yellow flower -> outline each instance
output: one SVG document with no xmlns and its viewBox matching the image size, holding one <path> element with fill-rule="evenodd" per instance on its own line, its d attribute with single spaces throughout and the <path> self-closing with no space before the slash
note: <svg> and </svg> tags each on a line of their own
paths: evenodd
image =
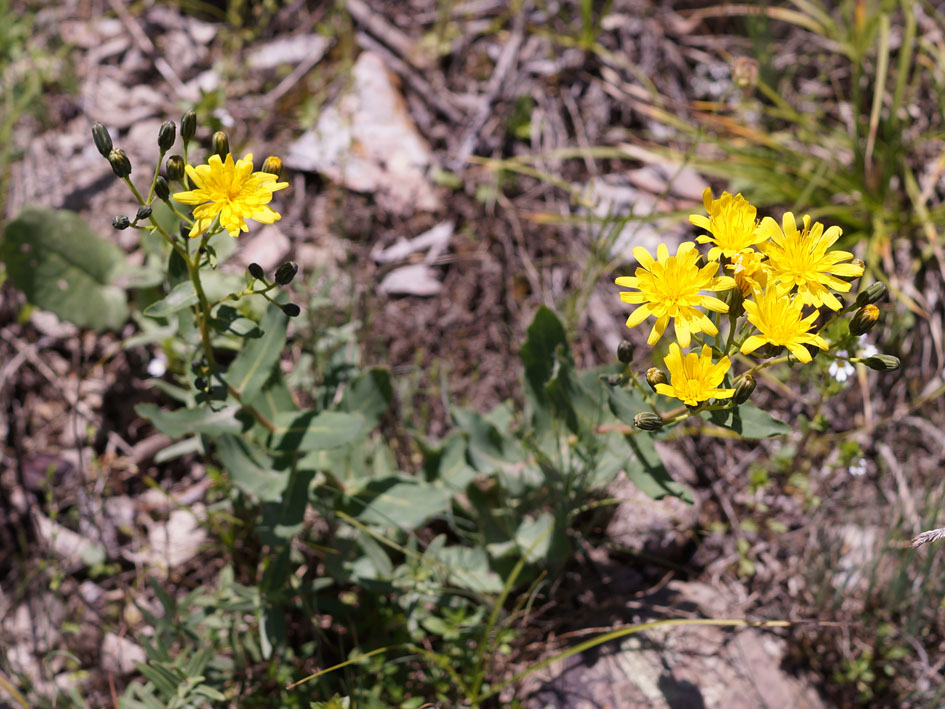
<svg viewBox="0 0 945 709">
<path fill-rule="evenodd" d="M 620 292 L 621 299 L 626 303 L 641 304 L 630 315 L 626 323 L 629 328 L 636 327 L 651 314 L 657 318 L 648 338 L 648 345 L 654 345 L 663 334 L 671 318 L 673 318 L 676 337 L 683 347 L 689 346 L 692 333 L 705 332 L 713 336 L 718 333 L 716 326 L 696 306 L 723 313 L 728 311 L 728 306 L 716 297 L 699 294 L 703 290 L 721 291 L 735 287 L 735 280 L 728 276 L 716 277 L 718 262 L 711 262 L 700 269 L 697 263 L 700 257 L 693 242 L 685 242 L 679 245 L 675 256 L 670 256 L 666 245 L 661 243 L 657 249 L 657 260 L 653 259 L 644 247 L 635 247 L 633 253 L 642 267 L 636 269 L 634 277 L 620 277 L 616 279 L 616 285 L 639 289 L 638 292 Z"/>
<path fill-rule="evenodd" d="M 694 352 L 687 353 L 684 360 L 678 344 L 672 342 L 668 355 L 663 360 L 670 374 L 670 384 L 660 383 L 656 385 L 656 392 L 679 399 L 689 406 L 695 406 L 712 397 L 721 399 L 733 397 L 735 388 L 723 389 L 718 388 L 732 364 L 726 355 L 717 363 L 712 363 L 712 350 L 708 345 L 704 345 L 699 356 Z"/>
<path fill-rule="evenodd" d="M 731 270 L 735 281 L 743 297 L 747 298 L 753 293 L 759 293 L 764 290 L 767 282 L 767 269 L 762 259 L 762 255 L 754 251 L 746 251 L 737 254 L 732 258 L 732 262 L 725 267 Z"/>
<path fill-rule="evenodd" d="M 195 167 L 187 164 L 186 171 L 195 186 L 194 190 L 173 194 L 174 199 L 185 204 L 197 205 L 193 211 L 195 222 L 189 234 L 193 238 L 204 233 L 218 215 L 223 228 L 233 237 L 249 230 L 244 220 L 248 218 L 270 225 L 282 216 L 268 206 L 273 192 L 288 187 L 288 182 L 279 182 L 275 175 L 264 172 L 253 172 L 253 157 L 250 153 L 234 164 L 232 155 L 228 153 L 224 163 L 217 154 L 209 157 L 208 164 Z"/>
<path fill-rule="evenodd" d="M 780 227 L 772 217 L 764 217 L 759 228 L 772 240 L 761 248 L 768 257 L 767 265 L 772 278 L 776 281 L 790 287 L 795 287 L 803 303 L 817 307 L 825 305 L 836 311 L 842 307 L 841 303 L 827 288 L 847 293 L 852 285 L 837 276 L 850 278 L 861 276 L 864 270 L 859 265 L 838 263 L 853 258 L 853 254 L 846 251 L 827 251 L 843 233 L 839 227 L 833 225 L 825 231 L 822 223 L 816 222 L 811 226 L 810 215 L 803 215 L 803 229 L 799 231 L 793 213 L 785 212 Z"/>
<path fill-rule="evenodd" d="M 787 348 L 800 362 L 809 363 L 812 357 L 804 345 L 809 344 L 824 350 L 828 347 L 826 341 L 817 334 L 809 331 L 818 316 L 816 311 L 806 317 L 802 316 L 803 303 L 800 297 L 790 298 L 789 289 L 782 286 L 773 286 L 766 289 L 764 293 L 756 296 L 755 301 L 744 301 L 744 306 L 748 319 L 761 333 L 747 337 L 740 350 L 743 354 L 749 354 L 766 343 Z"/>
<path fill-rule="evenodd" d="M 733 195 L 724 191 L 720 198 L 714 200 L 710 187 L 703 191 L 703 201 L 709 216 L 693 215 L 689 217 L 691 223 L 710 232 L 712 236 L 702 235 L 696 238 L 700 244 L 714 243 L 708 254 L 709 260 L 718 260 L 721 255 L 730 258 L 741 252 L 749 250 L 755 245 L 764 241 L 769 237 L 759 231 L 756 218 L 757 210 L 741 194 Z"/>
</svg>

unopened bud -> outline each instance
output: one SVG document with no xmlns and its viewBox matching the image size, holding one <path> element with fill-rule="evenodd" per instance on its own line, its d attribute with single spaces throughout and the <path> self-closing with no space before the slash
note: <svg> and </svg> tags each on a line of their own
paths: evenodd
<svg viewBox="0 0 945 709">
<path fill-rule="evenodd" d="M 749 57 L 737 57 L 733 63 L 732 72 L 733 83 L 745 92 L 757 86 L 759 73 L 759 63 L 756 59 Z"/>
<path fill-rule="evenodd" d="M 294 303 L 288 303 L 281 306 L 282 310 L 287 316 L 291 317 L 295 317 L 299 315 L 301 311 L 300 307 Z"/>
<path fill-rule="evenodd" d="M 617 351 L 617 357 L 618 361 L 624 364 L 628 364 L 631 362 L 633 355 L 633 347 L 629 341 L 623 339 L 618 346 Z"/>
<path fill-rule="evenodd" d="M 112 225 L 115 229 L 120 230 L 126 229 L 130 226 L 131 222 L 127 216 L 117 216 L 112 219 Z"/>
<path fill-rule="evenodd" d="M 248 271 L 253 278 L 258 279 L 263 279 L 265 275 L 264 271 L 261 266 L 257 263 L 254 262 L 249 264 Z"/>
<path fill-rule="evenodd" d="M 191 226 L 185 221 L 181 220 L 179 223 L 179 233 L 182 238 L 186 240 L 190 237 Z"/>
<path fill-rule="evenodd" d="M 113 146 L 111 138 L 105 126 L 99 122 L 93 124 L 91 129 L 95 146 L 103 157 L 108 158 Z"/>
<path fill-rule="evenodd" d="M 155 181 L 154 190 L 156 196 L 163 201 L 168 201 L 170 196 L 169 187 L 166 180 L 163 176 L 158 176 Z"/>
<path fill-rule="evenodd" d="M 207 390 L 207 380 L 203 377 L 198 377 L 194 381 L 194 385 L 196 389 L 203 391 Z"/>
<path fill-rule="evenodd" d="M 182 181 L 185 174 L 185 163 L 183 158 L 179 155 L 172 155 L 166 160 L 165 167 L 168 179 L 176 181 Z"/>
<path fill-rule="evenodd" d="M 281 159 L 276 156 L 268 156 L 263 164 L 261 171 L 267 173 L 275 175 L 277 179 L 281 177 L 283 167 Z"/>
<path fill-rule="evenodd" d="M 642 412 L 635 415 L 633 421 L 635 427 L 645 431 L 656 431 L 661 429 L 663 425 L 663 420 L 660 415 L 650 412 Z"/>
<path fill-rule="evenodd" d="M 287 285 L 294 279 L 298 271 L 298 267 L 297 263 L 289 261 L 279 266 L 275 273 L 275 281 L 280 285 Z"/>
<path fill-rule="evenodd" d="M 767 342 L 754 353 L 761 358 L 770 358 L 779 355 L 784 347 Z"/>
<path fill-rule="evenodd" d="M 113 148 L 108 155 L 108 160 L 115 174 L 119 178 L 126 178 L 131 174 L 132 168 L 130 161 L 125 152 L 121 149 Z"/>
<path fill-rule="evenodd" d="M 887 294 L 887 288 L 885 284 L 881 282 L 875 282 L 866 289 L 857 295 L 855 303 L 856 307 L 861 307 L 878 302 Z"/>
<path fill-rule="evenodd" d="M 211 152 L 219 156 L 224 161 L 226 157 L 230 152 L 229 143 L 227 135 L 222 131 L 216 131 L 211 138 Z"/>
<path fill-rule="evenodd" d="M 849 331 L 852 335 L 857 336 L 862 335 L 870 331 L 877 323 L 880 313 L 879 309 L 876 305 L 868 304 L 857 311 L 849 323 Z"/>
<path fill-rule="evenodd" d="M 868 367 L 877 371 L 894 371 L 900 368 L 900 359 L 894 356 L 883 354 L 879 354 L 860 360 L 864 364 Z"/>
<path fill-rule="evenodd" d="M 176 127 L 173 121 L 165 121 L 159 129 L 158 142 L 159 149 L 163 153 L 167 152 L 174 144 L 176 137 Z"/>
<path fill-rule="evenodd" d="M 655 391 L 658 384 L 664 384 L 668 383 L 668 379 L 666 373 L 655 367 L 651 367 L 646 371 L 645 376 L 647 382 L 651 388 Z"/>
<path fill-rule="evenodd" d="M 186 143 L 186 142 L 192 140 L 195 134 L 196 130 L 197 119 L 195 111 L 192 108 L 184 113 L 181 119 L 181 140 Z"/>
<path fill-rule="evenodd" d="M 756 381 L 753 375 L 749 374 L 744 374 L 735 381 L 735 392 L 733 396 L 733 403 L 737 406 L 746 402 L 750 397 L 756 387 Z"/>
<path fill-rule="evenodd" d="M 135 219 L 137 221 L 148 219 L 152 213 L 152 207 L 149 205 L 143 205 L 138 208 Z"/>
</svg>

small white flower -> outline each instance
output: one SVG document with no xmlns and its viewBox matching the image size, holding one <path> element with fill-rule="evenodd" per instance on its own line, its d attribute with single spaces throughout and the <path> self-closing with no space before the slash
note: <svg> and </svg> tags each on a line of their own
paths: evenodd
<svg viewBox="0 0 945 709">
<path fill-rule="evenodd" d="M 864 358 L 872 356 L 879 354 L 879 350 L 871 343 L 865 343 L 861 348 L 859 356 Z"/>
<path fill-rule="evenodd" d="M 864 458 L 858 458 L 852 461 L 848 467 L 848 473 L 854 477 L 860 477 L 866 474 L 867 470 L 867 465 Z"/>
<path fill-rule="evenodd" d="M 161 377 L 167 372 L 167 361 L 163 356 L 159 355 L 150 361 L 147 367 L 147 372 L 153 377 Z"/>
<path fill-rule="evenodd" d="M 849 362 L 835 358 L 830 364 L 828 368 L 828 373 L 841 383 L 845 382 L 855 371 L 854 367 Z M 844 350 L 837 352 L 838 357 L 845 357 L 849 354 Z"/>
</svg>

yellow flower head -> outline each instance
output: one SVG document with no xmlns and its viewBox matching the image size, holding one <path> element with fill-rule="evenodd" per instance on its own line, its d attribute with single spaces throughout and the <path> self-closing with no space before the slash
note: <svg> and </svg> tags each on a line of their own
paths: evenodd
<svg viewBox="0 0 945 709">
<path fill-rule="evenodd" d="M 727 269 L 731 270 L 735 281 L 743 297 L 747 298 L 753 293 L 761 293 L 767 285 L 767 269 L 762 256 L 756 251 L 746 251 L 737 254 L 732 258 L 732 262 L 726 265 Z"/>
<path fill-rule="evenodd" d="M 648 345 L 654 345 L 663 334 L 671 318 L 673 318 L 676 337 L 683 347 L 689 346 L 692 333 L 705 332 L 713 336 L 718 333 L 716 326 L 696 306 L 701 306 L 717 312 L 728 312 L 728 306 L 716 297 L 699 294 L 703 290 L 719 291 L 735 287 L 735 280 L 728 276 L 716 277 L 718 262 L 711 262 L 700 269 L 697 263 L 700 257 L 693 242 L 685 242 L 679 245 L 675 256 L 670 256 L 666 245 L 661 243 L 657 249 L 657 260 L 653 259 L 644 247 L 635 247 L 633 253 L 642 267 L 636 269 L 634 277 L 620 277 L 616 279 L 616 285 L 638 289 L 638 292 L 620 292 L 621 299 L 626 303 L 641 304 L 631 314 L 626 323 L 628 328 L 636 327 L 651 314 L 657 318 L 648 338 Z"/>
<path fill-rule="evenodd" d="M 766 343 L 786 347 L 800 362 L 809 363 L 812 357 L 804 345 L 809 344 L 824 350 L 828 347 L 826 341 L 818 335 L 809 331 L 818 316 L 816 311 L 806 317 L 802 316 L 803 303 L 800 297 L 789 298 L 789 289 L 773 285 L 765 290 L 763 294 L 756 296 L 755 301 L 744 301 L 744 307 L 749 321 L 759 330 L 759 334 L 748 337 L 739 350 L 744 354 L 749 354 Z"/>
<path fill-rule="evenodd" d="M 695 406 L 712 397 L 721 399 L 732 397 L 735 392 L 734 388 L 718 389 L 731 365 L 729 358 L 724 356 L 718 363 L 712 363 L 712 350 L 708 345 L 704 345 L 699 356 L 694 352 L 688 352 L 683 359 L 679 345 L 672 342 L 668 355 L 663 360 L 670 374 L 670 384 L 660 383 L 656 385 L 656 392 L 682 400 L 686 405 Z"/>
<path fill-rule="evenodd" d="M 803 230 L 798 230 L 793 212 L 785 212 L 780 227 L 772 217 L 764 217 L 759 228 L 772 240 L 761 248 L 768 257 L 767 264 L 772 278 L 776 281 L 790 287 L 795 287 L 803 303 L 817 307 L 825 305 L 836 311 L 843 307 L 840 302 L 827 288 L 840 292 L 848 292 L 852 285 L 837 276 L 850 278 L 861 276 L 863 272 L 862 266 L 839 263 L 853 258 L 853 254 L 846 251 L 827 251 L 843 233 L 839 227 L 833 225 L 825 231 L 822 223 L 816 222 L 812 225 L 810 215 L 803 215 Z"/>
<path fill-rule="evenodd" d="M 703 200 L 708 217 L 701 215 L 690 215 L 689 219 L 691 223 L 710 232 L 712 236 L 702 235 L 696 238 L 700 244 L 713 243 L 708 255 L 709 260 L 717 260 L 723 255 L 731 259 L 737 254 L 751 249 L 755 245 L 764 241 L 769 237 L 759 231 L 756 218 L 757 210 L 741 194 L 733 195 L 724 191 L 720 198 L 714 200 L 710 187 L 703 191 Z"/>
<path fill-rule="evenodd" d="M 253 172 L 253 157 L 250 153 L 234 164 L 232 155 L 227 153 L 225 162 L 217 155 L 212 155 L 206 165 L 186 166 L 186 172 L 195 185 L 195 189 L 173 194 L 174 199 L 182 203 L 196 206 L 193 211 L 195 222 L 189 234 L 193 238 L 204 233 L 218 215 L 222 226 L 233 238 L 248 230 L 245 220 L 249 218 L 270 225 L 282 216 L 268 206 L 273 192 L 288 187 L 288 182 L 279 182 L 275 175 L 264 172 Z"/>
</svg>

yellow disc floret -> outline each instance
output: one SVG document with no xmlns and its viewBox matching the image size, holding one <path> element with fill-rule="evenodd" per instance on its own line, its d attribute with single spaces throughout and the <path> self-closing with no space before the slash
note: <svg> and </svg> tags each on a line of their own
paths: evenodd
<svg viewBox="0 0 945 709">
<path fill-rule="evenodd" d="M 670 374 L 670 384 L 660 383 L 656 385 L 656 391 L 661 394 L 679 399 L 689 406 L 695 406 L 713 397 L 721 399 L 733 397 L 735 388 L 718 388 L 731 366 L 730 358 L 724 357 L 717 363 L 712 363 L 712 349 L 707 345 L 703 346 L 700 355 L 690 351 L 684 358 L 678 344 L 672 343 L 664 362 Z"/>
<path fill-rule="evenodd" d="M 186 166 L 186 172 L 194 184 L 195 189 L 174 194 L 174 199 L 184 204 L 197 205 L 192 212 L 195 222 L 189 235 L 195 237 L 204 234 L 218 216 L 220 225 L 233 237 L 248 231 L 246 218 L 270 225 L 282 216 L 268 206 L 273 192 L 289 186 L 287 182 L 279 182 L 275 175 L 265 172 L 253 172 L 253 155 L 248 154 L 234 164 L 232 155 L 228 153 L 224 162 L 218 155 L 211 155 L 206 165 Z"/>
<path fill-rule="evenodd" d="M 812 359 L 805 345 L 811 345 L 826 350 L 828 346 L 825 340 L 817 334 L 809 331 L 818 316 L 816 311 L 804 318 L 802 312 L 803 304 L 800 297 L 790 298 L 788 288 L 771 286 L 760 295 L 756 295 L 754 302 L 746 299 L 744 306 L 749 321 L 758 329 L 760 333 L 748 337 L 742 345 L 740 351 L 744 354 L 748 354 L 767 343 L 777 346 L 785 346 L 800 362 L 807 363 Z"/>
<path fill-rule="evenodd" d="M 699 306 L 721 313 L 728 312 L 728 306 L 718 298 L 700 293 L 704 290 L 719 291 L 735 287 L 735 280 L 727 276 L 716 277 L 718 262 L 710 262 L 701 268 L 697 265 L 700 257 L 693 242 L 685 242 L 679 245 L 675 256 L 670 256 L 666 244 L 658 245 L 656 261 L 644 247 L 637 247 L 632 251 L 642 267 L 636 269 L 634 277 L 617 277 L 616 285 L 639 289 L 635 292 L 620 292 L 623 302 L 640 305 L 629 316 L 626 325 L 631 328 L 642 323 L 650 314 L 657 318 L 648 338 L 648 345 L 656 344 L 670 322 L 673 318 L 676 337 L 683 347 L 688 347 L 693 333 L 704 332 L 714 336 L 719 330 L 702 311 L 698 310 Z"/>
<path fill-rule="evenodd" d="M 696 238 L 700 244 L 713 243 L 708 255 L 709 260 L 719 260 L 721 256 L 732 258 L 737 254 L 748 250 L 767 239 L 767 235 L 759 231 L 756 217 L 757 211 L 741 194 L 733 195 L 724 191 L 720 198 L 713 200 L 711 189 L 706 188 L 703 193 L 704 206 L 709 216 L 697 215 L 689 215 L 690 222 L 710 232 L 711 236 L 703 235 Z"/>
</svg>

